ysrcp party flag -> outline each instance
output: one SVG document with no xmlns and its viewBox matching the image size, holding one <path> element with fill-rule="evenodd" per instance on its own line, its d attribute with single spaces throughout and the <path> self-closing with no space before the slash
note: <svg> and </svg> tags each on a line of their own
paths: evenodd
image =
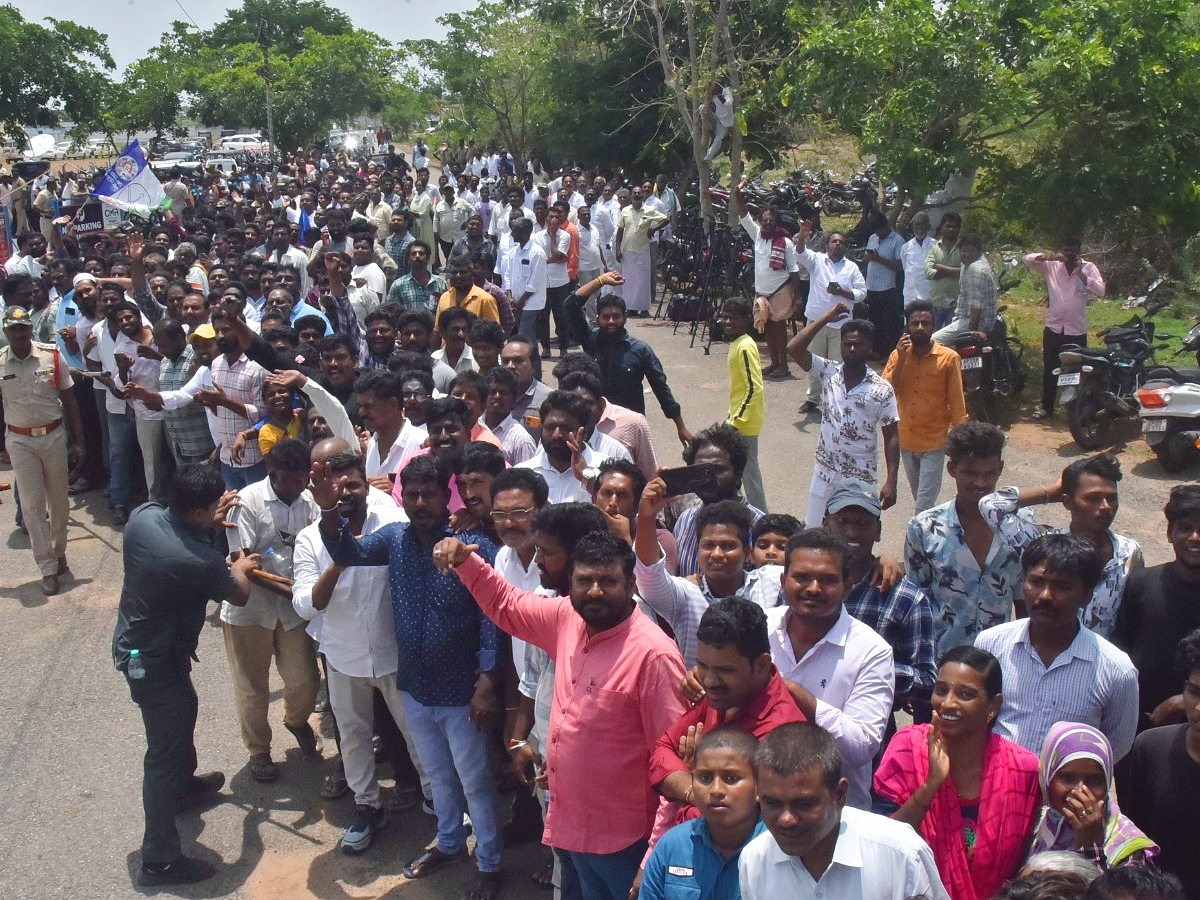
<svg viewBox="0 0 1200 900">
<path fill-rule="evenodd" d="M 135 139 L 123 150 L 118 158 L 92 192 L 93 197 L 127 212 L 146 217 L 153 211 L 170 208 L 171 202 L 149 164 L 139 142 Z"/>
</svg>

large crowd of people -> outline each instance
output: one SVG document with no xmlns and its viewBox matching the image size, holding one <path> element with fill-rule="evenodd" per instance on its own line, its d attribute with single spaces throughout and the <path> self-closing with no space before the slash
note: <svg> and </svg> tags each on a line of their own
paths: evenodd
<svg viewBox="0 0 1200 900">
<path fill-rule="evenodd" d="M 201 881 L 216 870 L 182 846 L 175 817 L 221 791 L 224 775 L 198 772 L 192 663 L 209 602 L 217 602 L 249 777 L 267 783 L 281 775 L 269 720 L 272 664 L 282 682 L 283 726 L 308 757 L 323 755 L 313 713 L 329 715 L 338 747 L 321 795 L 356 809 L 340 848 L 364 854 L 392 815 L 423 806 L 437 835 L 402 871 L 416 880 L 475 856 L 471 900 L 494 899 L 504 887 L 504 845 L 539 838 L 550 850 L 534 881 L 566 900 L 844 898 L 1179 898 L 1200 893 L 1200 487 L 1173 487 L 1163 511 L 1174 561 L 1147 569 L 1138 543 L 1114 530 L 1122 468 L 1108 453 L 1072 461 L 1053 485 L 1002 487 L 1006 439 L 997 427 L 968 419 L 950 333 L 987 329 L 996 297 L 978 240 L 947 215 L 936 238 L 876 230 L 864 277 L 836 232 L 819 253 L 781 230 L 771 209 L 742 222 L 755 241 L 755 298 L 733 298 L 720 312 L 728 347 L 729 406 L 725 420 L 692 431 L 655 350 L 626 330 L 628 317 L 646 314 L 656 290 L 657 239 L 669 233 L 679 202 L 663 178 L 638 182 L 580 169 L 517 175 L 510 155 L 442 148 L 439 185 L 392 153 L 380 164 L 314 153 L 287 161 L 281 178 L 254 171 L 167 182 L 175 206 L 164 222 L 127 233 L 73 233 L 67 216 L 26 232 L 5 268 L 0 393 L 22 519 L 48 596 L 71 577 L 66 554 L 68 495 L 106 489 L 112 524 L 124 528 L 124 580 L 111 652 L 146 725 L 140 885 Z M 805 409 L 822 417 L 803 519 L 769 509 L 757 444 L 765 421 L 763 378 L 785 376 L 792 361 L 811 376 Z M 1075 249 L 1029 259 L 1073 305 L 1100 277 Z M 896 503 L 902 467 L 916 505 L 900 559 L 878 554 L 883 511 Z M 687 467 L 661 469 L 645 414 L 648 392 L 675 429 Z M 801 268 L 811 273 L 804 326 L 788 339 Z M 1061 530 L 1038 524 L 1032 506 L 1061 502 L 1071 519 Z M 376 772 L 376 738 L 395 784 L 382 792 Z M 764 373 L 754 329 L 763 330 L 772 363 Z M 944 470 L 955 497 L 937 505 Z M 1075 335 L 1076 320 L 1047 323 Z"/>
</svg>

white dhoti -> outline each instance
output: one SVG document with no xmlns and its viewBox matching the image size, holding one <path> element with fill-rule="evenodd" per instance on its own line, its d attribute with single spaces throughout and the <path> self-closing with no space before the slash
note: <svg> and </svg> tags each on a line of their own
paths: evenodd
<svg viewBox="0 0 1200 900">
<path fill-rule="evenodd" d="M 634 252 L 625 249 L 622 254 L 621 271 L 625 282 L 621 291 L 628 311 L 648 311 L 652 301 L 651 292 L 652 258 L 649 252 Z"/>
</svg>

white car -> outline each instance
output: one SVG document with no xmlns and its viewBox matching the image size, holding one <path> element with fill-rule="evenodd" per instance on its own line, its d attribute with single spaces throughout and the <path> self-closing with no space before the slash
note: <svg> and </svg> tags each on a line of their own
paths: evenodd
<svg viewBox="0 0 1200 900">
<path fill-rule="evenodd" d="M 261 152 L 269 150 L 269 144 L 261 134 L 245 134 L 233 135 L 222 139 L 214 150 L 226 153 L 242 151 Z"/>
<path fill-rule="evenodd" d="M 204 165 L 206 169 L 213 169 L 218 171 L 227 176 L 237 173 L 238 167 L 236 163 L 232 158 L 217 157 L 207 157 L 204 161 Z"/>
<path fill-rule="evenodd" d="M 67 140 L 56 142 L 52 151 L 51 156 L 55 159 L 66 159 L 72 153 L 72 142 Z"/>
</svg>

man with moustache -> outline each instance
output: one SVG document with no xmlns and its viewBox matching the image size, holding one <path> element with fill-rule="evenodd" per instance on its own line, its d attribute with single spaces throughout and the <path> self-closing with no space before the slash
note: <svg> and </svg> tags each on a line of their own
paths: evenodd
<svg viewBox="0 0 1200 900">
<path fill-rule="evenodd" d="M 399 687 L 403 694 L 405 716 L 417 751 L 430 778 L 438 826 L 438 843 L 404 867 L 406 878 L 421 878 L 465 856 L 467 831 L 462 815 L 468 811 L 476 839 L 477 882 L 466 896 L 472 900 L 494 900 L 501 886 L 501 842 L 497 818 L 495 786 L 490 769 L 487 737 L 497 711 L 496 691 L 499 674 L 496 626 L 477 609 L 463 584 L 435 568 L 434 545 L 449 536 L 449 473 L 437 457 L 416 457 L 401 470 L 398 480 L 401 504 L 410 522 L 386 524 L 376 532 L 356 538 L 346 526 L 339 510 L 342 488 L 327 464 L 312 469 L 312 495 L 321 511 L 320 534 L 333 562 L 342 566 L 388 566 L 396 638 L 399 651 Z M 491 564 L 497 546 L 482 531 L 467 531 L 460 534 Z"/>
<path fill-rule="evenodd" d="M 1081 624 L 1080 615 L 1102 577 L 1103 563 L 1095 546 L 1075 534 L 1047 533 L 1028 544 L 1022 556 L 1023 590 L 1029 617 L 993 627 L 977 635 L 974 645 L 999 659 L 1004 676 L 1004 703 L 996 723 L 996 732 L 1034 752 L 1040 752 L 1047 732 L 1058 722 L 1076 722 L 1091 725 L 1103 732 L 1111 743 L 1114 761 L 1123 758 L 1132 745 L 1139 715 L 1137 672 L 1127 654 Z"/>
<path fill-rule="evenodd" d="M 780 726 L 764 738 L 755 756 L 759 802 L 767 832 L 750 841 L 742 850 L 738 864 L 742 900 L 773 900 L 785 897 L 800 900 L 834 897 L 844 900 L 904 900 L 911 897 L 949 900 L 928 845 L 906 824 L 847 806 L 848 781 L 842 775 L 842 755 L 833 737 L 823 729 L 807 722 Z"/>
<path fill-rule="evenodd" d="M 586 483 L 597 473 L 589 471 L 610 457 L 628 458 L 628 451 L 613 439 L 595 430 L 588 441 L 584 440 L 590 415 L 587 403 L 577 395 L 563 391 L 553 391 L 543 403 L 540 410 L 541 424 L 541 445 L 537 453 L 519 466 L 539 472 L 549 485 L 550 502 L 589 502 L 590 496 Z M 578 472 L 573 464 L 572 441 L 577 445 L 584 466 Z"/>
<path fill-rule="evenodd" d="M 900 455 L 916 505 L 915 513 L 920 513 L 935 505 L 940 490 L 945 462 L 945 444 L 948 431 L 968 420 L 962 381 L 960 358 L 954 350 L 932 340 L 934 324 L 934 308 L 928 300 L 916 300 L 905 307 L 905 331 L 887 360 L 882 376 L 893 386 L 900 417 L 899 428 Z"/>
<path fill-rule="evenodd" d="M 555 687 L 546 757 L 551 802 L 543 840 L 560 852 L 563 869 L 563 893 L 569 896 L 626 897 L 645 853 L 658 801 L 649 776 L 649 756 L 660 735 L 685 711 L 679 685 L 684 669 L 677 648 L 634 603 L 634 553 L 627 543 L 606 532 L 592 532 L 579 540 L 570 556 L 570 597 L 548 598 L 512 587 L 475 552 L 476 548 L 454 537 L 441 541 L 434 550 L 434 560 L 444 572 L 453 568 L 483 610 L 507 632 L 544 648 L 556 661 Z"/>
</svg>

